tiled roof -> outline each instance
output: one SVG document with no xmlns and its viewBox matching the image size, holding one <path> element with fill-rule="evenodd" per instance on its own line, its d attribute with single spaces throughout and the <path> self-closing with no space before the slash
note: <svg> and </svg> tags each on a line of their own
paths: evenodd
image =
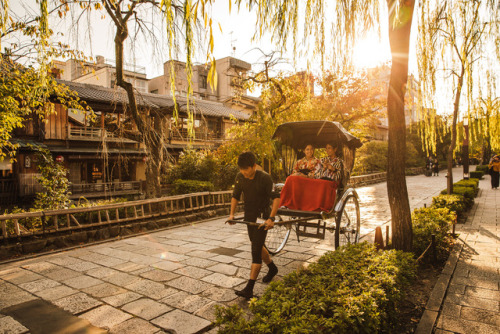
<svg viewBox="0 0 500 334">
<path fill-rule="evenodd" d="M 77 92 L 80 98 L 88 102 L 95 102 L 115 104 L 128 104 L 128 99 L 124 90 L 120 88 L 108 88 L 89 84 L 72 82 L 58 79 L 58 82 L 66 85 L 73 90 Z M 248 120 L 250 115 L 246 113 L 226 107 L 222 103 L 203 100 L 193 100 L 190 105 L 192 109 L 194 105 L 195 114 L 207 116 L 229 118 L 232 116 L 239 120 Z M 166 108 L 172 108 L 174 104 L 173 99 L 169 96 L 147 93 L 138 93 L 136 96 L 138 106 L 144 108 L 144 107 L 161 109 Z M 177 97 L 176 99 L 182 113 L 187 111 L 187 99 L 182 97 Z"/>
</svg>

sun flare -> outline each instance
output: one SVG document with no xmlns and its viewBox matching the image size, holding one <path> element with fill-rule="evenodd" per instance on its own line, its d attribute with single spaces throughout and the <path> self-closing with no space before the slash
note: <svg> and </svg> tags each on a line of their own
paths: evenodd
<svg viewBox="0 0 500 334">
<path fill-rule="evenodd" d="M 382 42 L 376 37 L 367 37 L 358 41 L 355 45 L 353 55 L 353 63 L 356 68 L 371 68 L 379 66 L 389 61 L 390 59 L 390 49 L 388 44 Z"/>
</svg>

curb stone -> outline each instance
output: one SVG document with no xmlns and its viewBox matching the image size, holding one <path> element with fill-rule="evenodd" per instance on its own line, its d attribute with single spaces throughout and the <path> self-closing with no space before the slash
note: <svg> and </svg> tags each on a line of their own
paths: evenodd
<svg viewBox="0 0 500 334">
<path fill-rule="evenodd" d="M 424 312 L 416 329 L 415 334 L 432 334 L 444 299 L 450 282 L 464 246 L 464 241 L 468 236 L 464 233 L 464 237 L 458 238 L 440 275 L 431 293 Z"/>
</svg>

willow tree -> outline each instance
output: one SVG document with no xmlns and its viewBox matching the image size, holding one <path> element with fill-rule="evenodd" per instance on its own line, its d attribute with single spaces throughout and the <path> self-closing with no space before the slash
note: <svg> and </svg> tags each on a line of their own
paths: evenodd
<svg viewBox="0 0 500 334">
<path fill-rule="evenodd" d="M 54 43 L 50 40 L 54 33 L 49 26 L 48 18 L 51 13 L 61 9 L 61 3 L 49 10 L 47 0 L 39 0 L 36 17 L 20 17 L 11 14 L 8 0 L 0 0 L 0 45 L 3 49 L 0 59 L 0 159 L 15 157 L 18 145 L 12 141 L 13 130 L 24 127 L 25 121 L 30 120 L 43 126 L 43 122 L 50 114 L 55 113 L 55 103 L 86 112 L 90 112 L 89 108 L 78 98 L 77 94 L 69 90 L 67 86 L 60 84 L 50 75 L 50 62 L 53 57 L 64 56 L 78 57 L 82 55 L 64 43 Z"/>
<path fill-rule="evenodd" d="M 351 61 L 354 42 L 364 33 L 374 28 L 379 30 L 384 8 L 388 14 L 388 32 L 392 56 L 392 64 L 387 101 L 387 109 L 389 125 L 389 147 L 388 158 L 391 162 L 388 169 L 387 186 L 392 218 L 392 237 L 394 248 L 402 250 L 410 250 L 412 243 L 411 215 L 405 176 L 405 132 L 404 99 L 408 74 L 408 61 L 411 27 L 415 0 L 386 0 L 386 8 L 380 0 L 355 1 L 357 0 L 337 1 L 311 0 L 304 2 L 293 0 L 269 0 L 265 1 L 249 0 L 236 0 L 238 5 L 246 4 L 249 9 L 257 11 L 257 35 L 261 36 L 267 31 L 271 32 L 273 42 L 285 49 L 291 45 L 295 55 L 310 51 L 313 56 L 317 56 L 322 69 L 330 59 L 333 67 L 339 69 L 347 67 Z M 303 39 L 298 35 L 303 33 Z M 328 49 L 330 42 L 332 47 Z"/>
<path fill-rule="evenodd" d="M 498 135 L 500 132 L 500 96 L 495 96 L 495 90 L 496 86 L 492 77 L 489 72 L 486 76 L 487 82 L 485 96 L 476 98 L 470 115 L 471 121 L 471 140 L 478 143 L 481 148 L 481 164 L 488 164 L 492 153 L 500 150 L 500 136 Z"/>
<path fill-rule="evenodd" d="M 212 22 L 204 5 L 210 4 L 211 0 L 163 0 L 159 1 L 153 0 L 57 0 L 69 5 L 60 10 L 60 17 L 65 16 L 70 9 L 70 5 L 77 5 L 76 10 L 89 15 L 93 11 L 99 11 L 104 16 L 109 17 L 114 25 L 115 31 L 114 41 L 115 47 L 116 75 L 116 85 L 126 92 L 128 100 L 127 110 L 131 115 L 145 145 L 148 158 L 146 162 L 146 197 L 161 197 L 160 175 L 164 161 L 165 145 L 167 116 L 172 114 L 174 123 L 177 123 L 179 107 L 176 101 L 174 62 L 170 62 L 171 69 L 170 74 L 171 93 L 173 100 L 173 107 L 160 110 L 153 108 L 146 110 L 137 108 L 137 100 L 140 95 L 131 82 L 127 81 L 124 74 L 125 45 L 127 41 L 134 43 L 140 34 L 149 36 L 156 43 L 160 37 L 155 36 L 157 25 L 153 22 L 147 22 L 146 18 L 160 19 L 164 21 L 161 37 L 168 42 L 168 57 L 170 61 L 184 45 L 188 89 L 187 94 L 188 129 L 190 137 L 194 137 L 193 122 L 193 114 L 190 109 L 190 98 L 192 94 L 192 58 L 196 47 L 195 36 L 201 25 L 199 17 L 203 19 L 204 26 L 209 33 L 207 59 L 212 62 L 208 75 L 211 80 L 211 84 L 215 84 L 215 60 L 211 55 L 213 49 Z M 85 21 L 78 21 L 72 23 L 85 24 Z M 129 26 L 133 26 L 132 34 Z M 77 14 L 78 19 L 83 15 Z"/>
<path fill-rule="evenodd" d="M 451 131 L 452 136 L 450 145 L 448 149 L 447 162 L 448 175 L 447 182 L 447 190 L 449 194 L 453 192 L 453 177 L 452 173 L 453 161 L 453 155 L 457 145 L 457 121 L 460 113 L 466 118 L 472 107 L 475 91 L 474 86 L 477 82 L 477 73 L 486 70 L 480 66 L 482 58 L 491 46 L 490 52 L 494 52 L 497 38 L 499 19 L 499 4 L 497 0 L 490 1 L 472 0 L 458 0 L 456 1 L 423 1 L 419 25 L 419 69 L 421 88 L 423 94 L 422 103 L 427 107 L 435 108 L 439 98 L 448 94 L 453 95 L 453 102 L 446 105 L 452 105 Z M 461 103 L 464 94 L 467 99 L 465 108 Z M 451 88 L 453 92 L 447 92 L 445 88 Z"/>
</svg>

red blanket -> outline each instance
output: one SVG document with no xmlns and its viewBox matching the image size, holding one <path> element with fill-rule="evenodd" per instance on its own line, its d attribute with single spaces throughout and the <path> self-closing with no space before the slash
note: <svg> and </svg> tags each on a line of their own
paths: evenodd
<svg viewBox="0 0 500 334">
<path fill-rule="evenodd" d="M 284 206 L 290 209 L 308 211 L 330 211 L 333 207 L 335 203 L 337 182 L 317 179 L 312 179 L 300 176 L 289 176 L 286 180 L 285 184 L 281 191 L 281 199 L 280 206 Z"/>
</svg>

